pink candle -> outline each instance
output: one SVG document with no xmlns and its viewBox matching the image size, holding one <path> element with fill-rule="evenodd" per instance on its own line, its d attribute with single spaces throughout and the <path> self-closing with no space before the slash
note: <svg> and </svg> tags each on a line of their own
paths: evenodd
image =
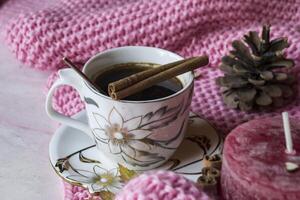
<svg viewBox="0 0 300 200">
<path fill-rule="evenodd" d="M 293 172 L 288 172 L 286 168 L 286 162 L 290 162 L 294 166 L 300 165 L 300 119 L 290 119 L 293 143 L 293 147 L 296 153 L 293 155 L 286 153 L 285 138 L 282 120 L 279 116 L 278 118 L 269 118 L 254 120 L 241 125 L 232 131 L 227 137 L 224 145 L 223 156 L 223 161 L 221 178 L 222 192 L 225 199 L 232 200 L 300 200 L 300 169 Z"/>
</svg>

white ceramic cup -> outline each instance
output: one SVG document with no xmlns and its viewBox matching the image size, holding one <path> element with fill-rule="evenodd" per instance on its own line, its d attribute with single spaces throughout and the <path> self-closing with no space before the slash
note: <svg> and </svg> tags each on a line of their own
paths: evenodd
<svg viewBox="0 0 300 200">
<path fill-rule="evenodd" d="M 163 98 L 145 101 L 139 101 L 115 100 L 95 90 L 74 71 L 70 68 L 59 70 L 59 78 L 53 85 L 49 91 L 46 102 L 46 109 L 47 113 L 51 118 L 69 126 L 79 129 L 94 139 L 99 151 L 104 152 L 105 155 L 113 161 L 135 170 L 143 170 L 152 169 L 164 163 L 175 151 L 179 146 L 183 139 L 187 123 L 193 88 L 193 83 L 194 77 L 191 71 L 177 77 L 184 87 L 181 90 L 169 96 Z M 113 49 L 100 53 L 91 58 L 84 66 L 83 71 L 88 77 L 92 78 L 102 70 L 115 64 L 133 62 L 144 62 L 162 64 L 168 63 L 183 59 L 183 58 L 176 54 L 159 48 L 136 46 L 127 46 Z M 69 85 L 75 88 L 79 93 L 81 98 L 85 103 L 86 111 L 89 123 L 89 125 L 77 120 L 58 113 L 52 107 L 52 96 L 56 88 L 62 85 Z"/>
</svg>

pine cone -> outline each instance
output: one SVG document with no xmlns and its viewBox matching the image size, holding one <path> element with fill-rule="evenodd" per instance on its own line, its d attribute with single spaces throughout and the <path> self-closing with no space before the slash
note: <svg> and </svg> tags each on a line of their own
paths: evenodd
<svg viewBox="0 0 300 200">
<path fill-rule="evenodd" d="M 280 105 L 284 102 L 283 99 L 290 97 L 293 93 L 291 86 L 294 81 L 293 76 L 287 73 L 285 69 L 290 68 L 294 66 L 294 61 L 284 57 L 283 50 L 289 46 L 286 38 L 279 38 L 270 40 L 270 26 L 263 26 L 261 39 L 256 31 L 251 31 L 246 35 L 244 36 L 243 41 L 237 40 L 232 42 L 233 49 L 230 53 L 222 58 L 222 62 L 219 68 L 224 72 L 224 76 L 217 79 L 217 84 L 221 86 L 222 95 L 225 103 L 232 108 L 237 108 L 245 111 L 249 111 L 256 108 L 269 106 Z"/>
</svg>

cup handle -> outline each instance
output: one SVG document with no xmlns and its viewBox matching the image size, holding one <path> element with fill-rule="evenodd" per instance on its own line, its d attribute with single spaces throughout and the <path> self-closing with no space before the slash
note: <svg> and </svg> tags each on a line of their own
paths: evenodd
<svg viewBox="0 0 300 200">
<path fill-rule="evenodd" d="M 54 120 L 62 123 L 74 128 L 78 129 L 82 131 L 90 136 L 92 135 L 91 130 L 88 124 L 72 118 L 63 115 L 54 110 L 52 106 L 52 99 L 54 92 L 56 88 L 62 85 L 68 85 L 74 87 L 79 93 L 82 100 L 82 98 L 84 86 L 83 82 L 79 76 L 71 69 L 61 69 L 63 70 L 59 70 L 58 75 L 59 73 L 59 78 L 51 87 L 47 95 L 46 100 L 46 112 L 50 118 Z"/>
</svg>

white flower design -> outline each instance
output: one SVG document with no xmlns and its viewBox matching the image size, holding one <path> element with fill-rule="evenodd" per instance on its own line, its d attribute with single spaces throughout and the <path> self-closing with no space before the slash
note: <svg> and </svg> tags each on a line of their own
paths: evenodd
<svg viewBox="0 0 300 200">
<path fill-rule="evenodd" d="M 118 169 L 115 168 L 110 170 L 107 170 L 97 165 L 96 164 L 93 168 L 93 172 L 89 172 L 84 170 L 79 170 L 77 171 L 81 173 L 77 175 L 72 175 L 68 176 L 68 179 L 86 184 L 87 187 L 91 193 L 99 192 L 105 190 L 105 191 L 109 191 L 114 193 L 118 191 L 122 188 L 123 184 L 121 182 L 121 178 L 120 180 Z"/>
<path fill-rule="evenodd" d="M 130 119 L 125 121 L 121 114 L 114 108 L 110 112 L 107 119 L 100 114 L 94 113 L 95 119 L 99 126 L 99 128 L 93 129 L 94 137 L 99 141 L 103 143 L 108 144 L 110 152 L 114 154 L 119 154 L 123 153 L 127 156 L 134 158 L 136 157 L 139 150 L 142 151 L 151 150 L 151 145 L 144 142 L 141 140 L 143 139 L 151 134 L 151 131 L 142 129 L 139 129 L 142 120 L 141 116 Z"/>
</svg>

